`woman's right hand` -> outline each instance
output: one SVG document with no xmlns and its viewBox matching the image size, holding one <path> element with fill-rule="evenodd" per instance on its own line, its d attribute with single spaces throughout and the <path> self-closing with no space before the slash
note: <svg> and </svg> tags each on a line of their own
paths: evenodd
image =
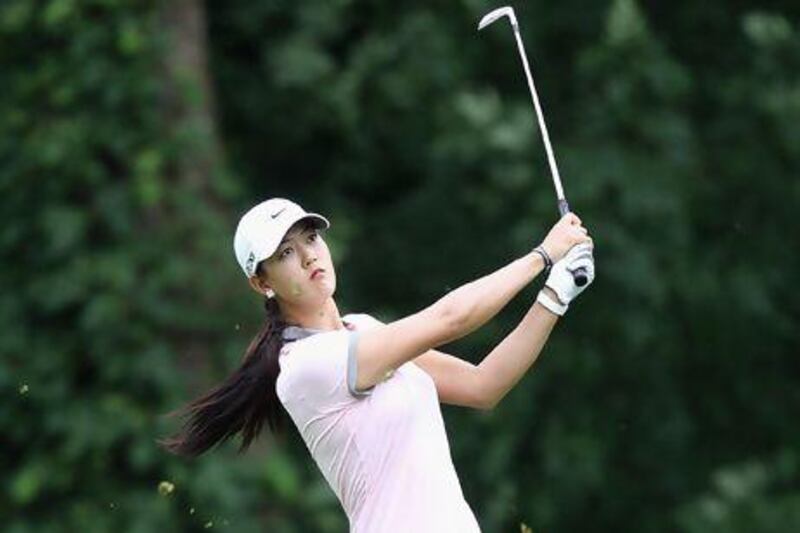
<svg viewBox="0 0 800 533">
<path fill-rule="evenodd" d="M 541 245 L 554 263 L 560 260 L 574 245 L 586 242 L 591 242 L 588 232 L 582 225 L 580 218 L 571 212 L 564 215 L 550 230 Z"/>
</svg>

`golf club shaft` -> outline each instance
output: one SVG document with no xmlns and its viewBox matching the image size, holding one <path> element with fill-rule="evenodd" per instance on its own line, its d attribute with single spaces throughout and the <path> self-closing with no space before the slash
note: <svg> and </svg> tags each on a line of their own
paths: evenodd
<svg viewBox="0 0 800 533">
<path fill-rule="evenodd" d="M 559 212 L 562 217 L 566 214 L 570 212 L 569 206 L 564 194 L 557 165 L 550 141 L 548 131 L 546 126 L 536 90 L 519 30 L 518 24 L 512 23 L 512 25 L 518 48 L 523 64 L 531 96 L 533 101 L 539 126 L 541 131 L 556 192 Z M 580 268 L 573 272 L 573 276 L 576 286 L 584 286 L 588 280 L 586 269 Z"/>
<path fill-rule="evenodd" d="M 551 173 L 559 203 L 559 209 L 561 212 L 561 203 L 567 204 L 565 198 L 556 161 L 554 156 L 547 129 L 530 69 L 525 51 L 523 42 L 517 25 L 512 25 L 519 52 L 524 68 L 528 85 L 535 109 L 539 126 L 541 131 Z"/>
</svg>

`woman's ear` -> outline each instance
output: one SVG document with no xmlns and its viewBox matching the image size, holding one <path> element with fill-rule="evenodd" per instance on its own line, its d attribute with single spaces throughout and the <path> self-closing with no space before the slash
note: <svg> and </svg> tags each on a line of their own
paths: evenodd
<svg viewBox="0 0 800 533">
<path fill-rule="evenodd" d="M 266 295 L 268 297 L 274 297 L 274 291 L 270 287 L 261 277 L 257 276 L 253 276 L 248 279 L 250 286 L 258 293 L 262 295 Z"/>
</svg>

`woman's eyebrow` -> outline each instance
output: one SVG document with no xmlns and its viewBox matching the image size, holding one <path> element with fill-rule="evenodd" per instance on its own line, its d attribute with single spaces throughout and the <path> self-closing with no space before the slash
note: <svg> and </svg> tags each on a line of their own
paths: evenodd
<svg viewBox="0 0 800 533">
<path fill-rule="evenodd" d="M 284 238 L 279 245 L 280 246 L 290 241 L 294 238 L 303 234 L 316 230 L 316 228 L 310 226 L 296 232 L 295 234 L 290 237 L 284 237 Z"/>
</svg>

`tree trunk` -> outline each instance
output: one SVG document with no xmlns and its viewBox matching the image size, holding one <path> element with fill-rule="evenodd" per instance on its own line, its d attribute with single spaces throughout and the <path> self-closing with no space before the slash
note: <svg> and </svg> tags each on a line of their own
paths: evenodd
<svg viewBox="0 0 800 533">
<path fill-rule="evenodd" d="M 219 163 L 221 151 L 215 125 L 213 92 L 208 69 L 206 18 L 203 2 L 199 0 L 171 0 L 163 4 L 161 22 L 167 41 L 164 60 L 165 77 L 162 106 L 166 124 L 176 140 L 181 144 L 178 159 L 177 180 L 192 190 L 204 192 L 204 199 L 215 205 L 217 199 L 210 193 L 209 188 L 212 173 Z"/>
</svg>

